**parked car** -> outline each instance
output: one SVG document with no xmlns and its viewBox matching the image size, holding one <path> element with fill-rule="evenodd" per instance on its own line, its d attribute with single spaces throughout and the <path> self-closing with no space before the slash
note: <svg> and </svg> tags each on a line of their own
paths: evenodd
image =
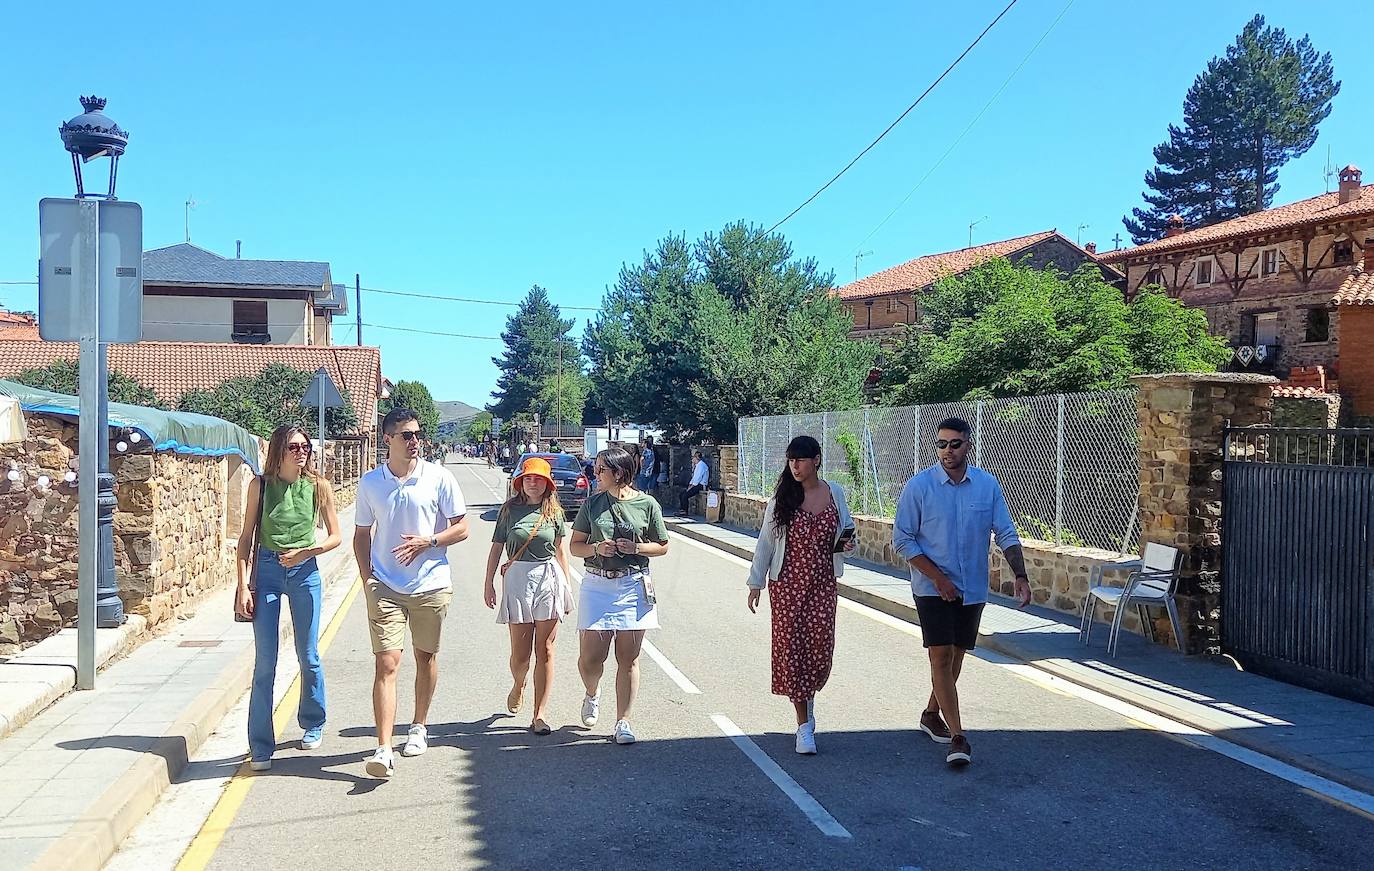
<svg viewBox="0 0 1374 871">
<path fill-rule="evenodd" d="M 515 495 L 511 482 L 526 460 L 533 457 L 542 458 L 550 464 L 552 475 L 558 487 L 558 494 L 560 502 L 570 517 L 576 514 L 586 500 L 590 491 L 589 479 L 585 474 L 581 463 L 576 456 L 562 453 L 532 453 L 521 455 L 516 464 L 510 467 L 507 492 L 508 497 Z"/>
</svg>

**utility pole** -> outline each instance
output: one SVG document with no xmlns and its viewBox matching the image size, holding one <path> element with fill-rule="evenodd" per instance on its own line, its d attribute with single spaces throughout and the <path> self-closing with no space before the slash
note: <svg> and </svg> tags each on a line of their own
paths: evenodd
<svg viewBox="0 0 1374 871">
<path fill-rule="evenodd" d="M 855 258 L 854 276 L 857 282 L 859 275 L 859 262 L 862 257 L 875 253 L 871 250 L 863 252 L 856 253 Z"/>
<path fill-rule="evenodd" d="M 189 214 L 191 209 L 197 205 L 193 198 L 193 195 L 189 195 L 184 204 L 184 220 L 185 242 L 191 242 L 191 232 L 189 226 Z"/>
<path fill-rule="evenodd" d="M 563 388 L 563 342 L 560 336 L 558 345 L 559 355 L 557 382 L 557 437 L 561 438 L 562 434 L 563 420 L 562 392 Z"/>
<path fill-rule="evenodd" d="M 1077 227 L 1076 238 L 1076 242 L 1081 248 L 1081 230 L 1090 226 L 1086 223 L 1082 223 Z"/>
<path fill-rule="evenodd" d="M 356 345 L 361 346 L 362 342 L 361 300 L 360 295 L 360 275 L 355 272 L 355 301 L 356 323 Z"/>
<path fill-rule="evenodd" d="M 987 216 L 986 215 L 972 222 L 968 226 L 968 247 L 970 248 L 974 246 L 972 244 L 974 227 L 986 220 Z"/>
</svg>

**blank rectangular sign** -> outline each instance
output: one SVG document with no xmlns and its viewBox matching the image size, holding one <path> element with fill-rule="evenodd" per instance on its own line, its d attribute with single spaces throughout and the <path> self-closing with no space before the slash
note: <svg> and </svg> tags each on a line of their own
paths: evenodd
<svg viewBox="0 0 1374 871">
<path fill-rule="evenodd" d="M 81 242 L 82 200 L 46 197 L 39 202 L 40 234 L 39 321 L 40 337 L 50 341 L 78 341 L 81 337 L 83 315 L 96 302 L 82 295 L 82 249 Z M 142 206 L 132 202 L 87 200 L 98 208 L 99 237 L 98 250 L 100 310 L 99 337 L 102 343 L 133 343 L 142 339 Z"/>
</svg>

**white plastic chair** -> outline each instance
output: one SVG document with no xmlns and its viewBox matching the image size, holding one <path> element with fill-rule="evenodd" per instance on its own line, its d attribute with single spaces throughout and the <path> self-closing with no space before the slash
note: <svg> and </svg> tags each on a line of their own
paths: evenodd
<svg viewBox="0 0 1374 871">
<path fill-rule="evenodd" d="M 1141 620 L 1153 642 L 1155 635 L 1153 624 L 1148 617 L 1146 606 L 1162 606 L 1167 610 L 1176 642 L 1182 652 L 1181 626 L 1175 602 L 1175 595 L 1180 573 L 1180 551 L 1176 548 L 1158 543 L 1147 543 L 1142 558 L 1128 577 L 1123 587 L 1096 585 L 1091 587 L 1085 600 L 1080 635 L 1083 644 L 1089 644 L 1093 621 L 1098 601 L 1116 609 L 1111 624 L 1107 651 L 1109 655 L 1116 656 L 1123 615 L 1132 603 L 1136 604 Z M 1113 564 L 1113 567 L 1125 567 L 1131 564 Z"/>
</svg>

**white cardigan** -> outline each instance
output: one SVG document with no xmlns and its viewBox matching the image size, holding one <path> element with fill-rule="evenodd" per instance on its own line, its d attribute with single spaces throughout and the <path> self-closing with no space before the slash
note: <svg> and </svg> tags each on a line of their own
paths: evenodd
<svg viewBox="0 0 1374 871">
<path fill-rule="evenodd" d="M 782 568 L 786 546 L 786 529 L 778 530 L 773 521 L 775 499 L 770 499 L 767 504 L 747 583 L 750 589 L 764 589 L 768 580 L 776 580 Z M 839 514 L 836 536 L 837 541 L 841 531 L 854 525 L 847 502 L 844 489 L 837 483 L 826 481 Z M 836 577 L 843 576 L 844 562 L 842 553 L 833 554 L 834 572 Z"/>
</svg>

